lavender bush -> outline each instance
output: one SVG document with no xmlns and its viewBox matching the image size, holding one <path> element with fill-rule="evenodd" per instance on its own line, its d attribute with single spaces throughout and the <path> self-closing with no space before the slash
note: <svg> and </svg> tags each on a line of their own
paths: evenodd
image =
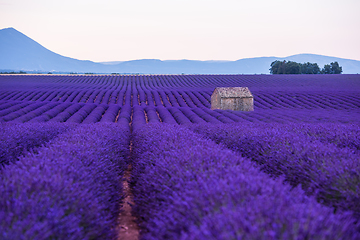
<svg viewBox="0 0 360 240">
<path fill-rule="evenodd" d="M 240 157 L 231 151 L 222 148 L 211 141 L 206 140 L 184 128 L 165 124 L 153 125 L 149 124 L 135 131 L 133 138 L 132 183 L 135 202 L 134 211 L 140 218 L 143 231 L 142 239 L 355 239 L 360 237 L 350 213 L 340 211 L 335 215 L 333 209 L 318 204 L 314 198 L 306 196 L 300 187 L 293 187 L 283 183 L 284 178 L 272 179 L 266 174 L 261 172 L 248 160 Z"/>
<path fill-rule="evenodd" d="M 10 163 L 15 162 L 19 157 L 23 155 L 28 151 L 38 151 L 35 149 L 43 145 L 62 133 L 73 128 L 75 126 L 68 124 L 60 124 L 52 123 L 40 124 L 30 123 L 22 124 L 4 123 L 0 123 L 0 169 L 6 165 Z"/>
<path fill-rule="evenodd" d="M 40 149 L 38 154 L 29 154 L 0 172 L 0 233 L 0 239 L 115 239 L 117 220 L 119 214 L 122 195 L 121 177 L 128 164 L 127 160 L 129 139 L 129 131 L 116 124 L 84 124 L 69 132 L 58 136 L 52 143 Z"/>
<path fill-rule="evenodd" d="M 359 219 L 360 215 L 360 184 L 360 153 L 353 150 L 357 148 L 359 127 L 355 125 L 327 124 L 272 124 L 246 124 L 216 125 L 199 125 L 191 127 L 195 132 L 200 133 L 216 142 L 224 145 L 234 151 L 239 152 L 242 156 L 250 159 L 257 163 L 263 171 L 275 177 L 284 175 L 286 181 L 295 186 L 300 184 L 306 193 L 317 197 L 320 202 L 345 210 L 352 210 Z M 350 147 L 343 146 L 351 141 Z"/>
<path fill-rule="evenodd" d="M 53 108 L 45 112 L 39 116 L 33 118 L 28 122 L 46 122 L 53 118 L 59 114 L 64 111 L 72 105 L 71 103 L 60 103 L 60 104 Z"/>
</svg>

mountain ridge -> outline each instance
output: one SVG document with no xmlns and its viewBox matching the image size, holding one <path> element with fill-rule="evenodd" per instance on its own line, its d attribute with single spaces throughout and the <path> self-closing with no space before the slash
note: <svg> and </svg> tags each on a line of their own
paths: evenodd
<svg viewBox="0 0 360 240">
<path fill-rule="evenodd" d="M 343 68 L 344 73 L 353 74 L 360 73 L 360 61 L 307 53 L 293 55 L 286 57 L 265 57 L 245 58 L 233 61 L 222 61 L 212 60 L 204 61 L 183 59 L 177 60 L 142 59 L 126 61 L 98 62 L 93 62 L 89 60 L 80 60 L 60 55 L 44 47 L 40 44 L 22 33 L 13 28 L 0 29 L 0 71 L 5 69 L 16 71 L 70 72 L 87 73 L 85 72 L 100 73 L 131 73 L 154 74 L 179 74 L 183 73 L 188 74 L 269 74 L 270 62 L 277 60 L 295 61 L 300 63 L 307 62 L 318 63 L 320 68 L 331 62 L 338 61 Z"/>
</svg>

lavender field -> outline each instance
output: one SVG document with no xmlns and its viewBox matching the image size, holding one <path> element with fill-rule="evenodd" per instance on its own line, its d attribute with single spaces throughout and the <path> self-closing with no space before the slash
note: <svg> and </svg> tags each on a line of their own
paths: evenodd
<svg viewBox="0 0 360 240">
<path fill-rule="evenodd" d="M 0 80 L 0 222 L 0 239 L 119 239 L 119 223 L 126 192 L 122 184 L 125 172 L 131 169 L 129 181 L 134 200 L 132 211 L 140 228 L 140 239 L 360 239 L 360 75 L 1 75 Z M 210 98 L 215 87 L 248 87 L 254 96 L 254 112 L 237 112 L 229 110 L 210 110 Z"/>
</svg>

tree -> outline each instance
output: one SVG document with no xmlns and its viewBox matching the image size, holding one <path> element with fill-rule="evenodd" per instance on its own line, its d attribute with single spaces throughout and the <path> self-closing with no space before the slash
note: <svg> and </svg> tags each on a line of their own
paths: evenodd
<svg viewBox="0 0 360 240">
<path fill-rule="evenodd" d="M 301 66 L 301 74 L 319 74 L 321 72 L 319 67 L 317 63 L 312 63 L 308 62 L 306 63 L 300 64 Z"/>
<path fill-rule="evenodd" d="M 271 68 L 269 69 L 271 74 L 300 74 L 301 72 L 301 68 L 300 64 L 295 62 L 289 61 L 288 62 L 284 60 L 285 61 L 279 61 L 277 60 L 271 63 Z"/>
<path fill-rule="evenodd" d="M 281 69 L 283 68 L 282 66 L 285 61 L 283 62 L 276 60 L 277 61 L 273 61 L 271 64 L 271 68 L 269 69 L 271 74 L 281 74 L 283 73 Z"/>
<path fill-rule="evenodd" d="M 291 61 L 288 61 L 286 64 L 286 69 L 285 74 L 300 74 L 301 72 L 301 65 L 299 63 Z"/>
<path fill-rule="evenodd" d="M 325 64 L 327 65 L 324 65 L 324 67 L 321 71 L 322 74 L 331 74 L 331 66 L 329 64 Z"/>
<path fill-rule="evenodd" d="M 342 68 L 339 64 L 339 63 L 335 61 L 336 62 L 332 62 L 329 64 L 324 65 L 324 67 L 321 71 L 322 74 L 341 74 L 342 72 Z"/>
<path fill-rule="evenodd" d="M 308 62 L 303 64 L 291 61 L 280 61 L 276 60 L 271 63 L 271 68 L 269 69 L 271 74 L 325 74 L 341 74 L 342 72 L 342 68 L 343 67 L 339 66 L 338 62 L 333 62 L 329 64 L 324 65 L 324 68 L 320 70 L 320 69 L 317 63 L 312 63 Z"/>
<path fill-rule="evenodd" d="M 330 63 L 332 72 L 334 74 L 341 74 L 342 72 L 342 68 L 339 64 L 339 63 L 335 61 L 335 62 Z"/>
</svg>

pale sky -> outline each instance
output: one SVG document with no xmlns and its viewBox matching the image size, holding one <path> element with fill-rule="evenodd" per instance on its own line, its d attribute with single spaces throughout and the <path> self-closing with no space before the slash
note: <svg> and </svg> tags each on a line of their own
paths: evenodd
<svg viewBox="0 0 360 240">
<path fill-rule="evenodd" d="M 138 59 L 152 59 L 171 60 L 180 59 L 203 60 L 235 60 L 245 58 L 268 56 L 284 57 L 301 53 L 311 53 L 360 60 L 360 0 L 165 0 L 0 0 L 0 29 L 13 27 L 36 41 L 48 49 L 64 56 L 83 60 L 102 61 L 122 61 Z"/>
</svg>

